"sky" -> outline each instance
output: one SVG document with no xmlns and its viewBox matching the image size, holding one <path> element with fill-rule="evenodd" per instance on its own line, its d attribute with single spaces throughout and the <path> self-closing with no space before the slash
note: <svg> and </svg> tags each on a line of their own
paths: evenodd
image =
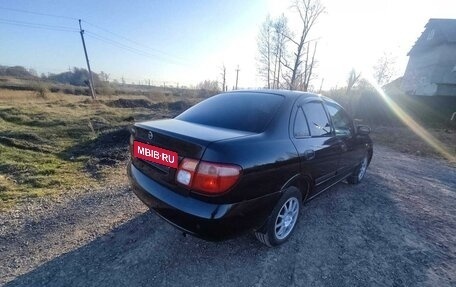
<svg viewBox="0 0 456 287">
<path fill-rule="evenodd" d="M 239 86 L 246 89 L 265 86 L 257 71 L 257 38 L 261 25 L 268 15 L 276 17 L 283 13 L 289 17 L 290 29 L 298 31 L 300 27 L 290 1 L 284 0 L 203 0 L 197 1 L 159 0 L 138 0 L 134 1 L 104 0 L 95 1 L 87 0 L 72 1 L 64 0 L 18 0 L 12 1 L 0 0 L 0 65 L 19 65 L 34 69 L 40 73 L 60 73 L 74 67 L 86 67 L 77 19 L 81 19 L 92 70 L 96 72 L 104 71 L 109 74 L 111 80 L 124 78 L 129 84 L 150 81 L 154 84 L 193 86 L 204 80 L 221 80 L 221 67 L 225 64 L 227 71 L 227 83 L 230 89 L 234 86 L 237 66 L 239 66 Z M 395 60 L 396 76 L 402 76 L 408 60 L 407 53 L 423 30 L 429 18 L 456 18 L 456 0 L 320 0 L 326 9 L 308 38 L 318 39 L 316 78 L 312 85 L 326 89 L 344 85 L 352 67 L 366 75 L 372 75 L 372 68 L 384 53 L 390 54 Z"/>
</svg>

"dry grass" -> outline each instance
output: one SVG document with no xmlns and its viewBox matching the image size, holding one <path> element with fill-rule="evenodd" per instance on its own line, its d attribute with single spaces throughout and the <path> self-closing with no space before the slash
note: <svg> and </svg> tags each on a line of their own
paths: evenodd
<svg viewBox="0 0 456 287">
<path fill-rule="evenodd" d="M 72 103 L 87 102 L 91 100 L 86 96 L 78 96 L 59 93 L 54 93 L 48 92 L 45 98 L 40 98 L 35 91 L 20 91 L 0 89 L 0 104 L 5 105 L 9 104 L 12 105 L 17 105 L 22 103 L 31 104 L 55 103 L 61 101 L 67 103 Z M 131 95 L 127 94 L 113 95 L 98 95 L 97 100 L 103 103 L 123 98 L 134 99 L 141 99 L 150 101 L 154 103 L 165 102 L 173 102 L 183 100 L 182 97 L 161 92 L 158 92 L 151 95 Z M 184 99 L 193 103 L 194 102 L 201 101 L 201 98 L 193 97 L 189 98 L 187 97 Z"/>
<path fill-rule="evenodd" d="M 390 127 L 379 126 L 375 127 L 372 127 L 371 137 L 375 143 L 387 146 L 404 153 L 412 154 L 422 156 L 428 156 L 438 158 L 443 158 L 441 154 L 433 148 L 411 130 L 405 127 Z M 427 131 L 438 140 L 442 143 L 443 147 L 454 156 L 456 156 L 456 130 L 448 129 L 443 129 L 427 128 Z"/>
<path fill-rule="evenodd" d="M 168 110 L 166 104 L 155 108 L 134 107 L 134 108 L 114 107 L 109 103 L 122 98 L 130 100 L 146 100 L 152 104 L 159 102 L 173 102 L 183 98 L 171 95 L 165 96 L 159 94 L 155 97 L 135 96 L 100 96 L 96 102 L 92 102 L 87 96 L 79 96 L 48 92 L 44 98 L 31 91 L 0 90 L 0 209 L 13 205 L 25 198 L 56 194 L 72 191 L 88 186 L 96 186 L 113 179 L 113 175 L 123 174 L 125 156 L 120 154 L 126 149 L 128 139 L 125 139 L 125 129 L 135 121 L 168 117 L 177 112 Z M 109 157 L 109 150 L 103 153 L 103 146 L 107 138 L 109 146 L 105 149 L 115 148 L 119 154 L 117 158 L 106 158 L 100 159 L 91 153 L 91 147 L 100 147 L 95 151 Z M 111 139 L 118 135 L 122 135 L 119 146 Z M 199 99 L 189 99 L 195 102 Z"/>
</svg>

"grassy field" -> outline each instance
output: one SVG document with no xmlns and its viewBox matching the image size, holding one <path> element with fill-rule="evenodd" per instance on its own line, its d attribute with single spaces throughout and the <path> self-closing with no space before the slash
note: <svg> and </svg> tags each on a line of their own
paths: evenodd
<svg viewBox="0 0 456 287">
<path fill-rule="evenodd" d="M 107 180 L 119 178 L 118 173 L 124 174 L 124 163 L 127 158 L 128 126 L 139 120 L 164 118 L 173 116 L 200 99 L 187 99 L 183 101 L 180 97 L 156 95 L 156 97 L 130 96 L 126 100 L 116 96 L 102 97 L 96 102 L 90 101 L 88 97 L 51 93 L 47 93 L 44 98 L 31 91 L 22 91 L 0 90 L 0 209 L 6 208 L 25 198 L 59 194 L 63 192 L 82 189 L 88 186 L 100 186 Z"/>
</svg>

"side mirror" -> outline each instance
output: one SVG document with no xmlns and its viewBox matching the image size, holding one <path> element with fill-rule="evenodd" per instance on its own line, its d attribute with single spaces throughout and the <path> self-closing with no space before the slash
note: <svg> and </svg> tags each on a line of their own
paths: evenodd
<svg viewBox="0 0 456 287">
<path fill-rule="evenodd" d="M 367 126 L 365 126 L 361 125 L 357 127 L 357 133 L 360 135 L 368 135 L 371 131 L 371 129 Z"/>
</svg>

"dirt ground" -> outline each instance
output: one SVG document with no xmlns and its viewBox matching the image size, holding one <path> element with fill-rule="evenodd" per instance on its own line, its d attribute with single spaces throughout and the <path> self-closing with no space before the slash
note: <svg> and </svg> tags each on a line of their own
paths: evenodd
<svg viewBox="0 0 456 287">
<path fill-rule="evenodd" d="M 375 144 L 376 143 L 390 147 L 397 151 L 404 153 L 422 156 L 438 158 L 444 158 L 441 154 L 428 144 L 410 129 L 404 126 L 396 126 L 392 127 L 382 126 L 371 126 L 372 131 L 370 135 Z M 446 151 L 456 158 L 456 129 L 448 128 L 425 128 L 439 143 Z"/>
<path fill-rule="evenodd" d="M 271 249 L 262 245 L 250 234 L 221 243 L 206 242 L 192 237 L 183 237 L 181 233 L 147 210 L 129 189 L 126 182 L 99 190 L 88 189 L 84 192 L 69 194 L 64 197 L 44 198 L 30 201 L 0 215 L 0 285 L 11 286 L 456 286 L 456 169 L 443 161 L 399 153 L 377 145 L 366 179 L 357 186 L 340 183 L 305 205 L 293 237 L 285 245 Z"/>
</svg>

